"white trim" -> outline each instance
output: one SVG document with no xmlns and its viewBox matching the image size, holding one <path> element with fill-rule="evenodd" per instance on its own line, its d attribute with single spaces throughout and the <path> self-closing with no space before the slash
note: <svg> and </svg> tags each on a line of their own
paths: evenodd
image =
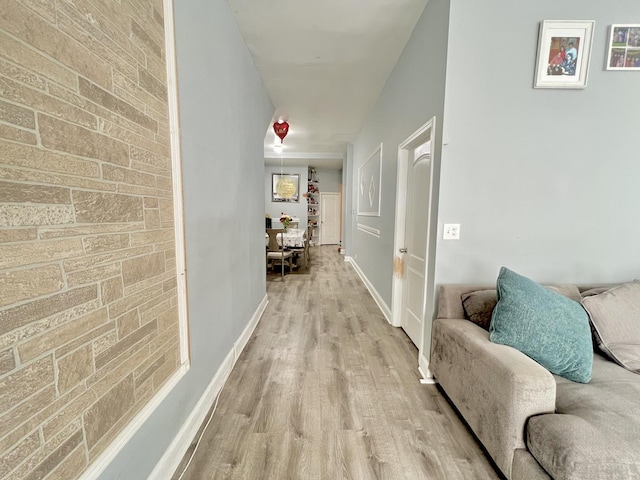
<svg viewBox="0 0 640 480">
<path fill-rule="evenodd" d="M 375 288 L 357 264 L 353 258 L 345 256 L 345 261 L 350 263 L 365 285 L 387 321 L 391 324 L 391 313 L 389 308 Z"/>
<path fill-rule="evenodd" d="M 266 294 L 263 299 L 254 313 L 251 319 L 235 343 L 234 348 L 237 353 L 236 360 L 239 355 L 244 349 L 254 331 L 264 312 L 268 304 L 269 300 Z M 235 365 L 235 359 L 234 362 Z"/>
<path fill-rule="evenodd" d="M 380 238 L 381 232 L 379 229 L 376 229 L 360 223 L 357 223 L 357 229 L 362 231 L 377 238 Z"/>
<path fill-rule="evenodd" d="M 380 217 L 381 207 L 381 196 L 382 174 L 383 152 L 383 143 L 380 143 L 363 164 L 358 167 L 358 183 L 356 187 L 357 199 L 357 216 L 365 216 Z M 378 181 L 376 186 L 377 190 L 377 200 L 376 211 L 363 211 L 361 207 L 361 197 L 365 194 L 360 191 L 362 186 L 360 185 L 363 180 L 362 177 L 364 170 L 371 160 L 378 156 L 378 152 L 379 152 Z M 373 181 L 373 176 L 370 180 Z"/>
<path fill-rule="evenodd" d="M 437 383 L 435 378 L 433 374 L 429 368 L 429 362 L 423 354 L 419 354 L 419 362 L 418 369 L 423 378 L 419 379 L 421 384 L 433 384 Z"/>
<path fill-rule="evenodd" d="M 152 471 L 147 480 L 164 480 L 170 478 L 178 467 L 184 455 L 198 431 L 216 397 L 223 387 L 233 367 L 235 354 L 233 347 L 227 355 L 210 383 L 189 415 L 170 445 Z"/>
<path fill-rule="evenodd" d="M 104 452 L 96 458 L 80 476 L 78 480 L 94 480 L 98 478 L 123 448 L 144 424 L 156 409 L 168 395 L 186 373 L 189 368 L 188 363 L 180 367 L 142 409 L 126 426 L 117 436 Z"/>
<path fill-rule="evenodd" d="M 177 295 L 180 347 L 180 358 L 181 364 L 188 364 L 189 360 L 188 314 L 187 303 L 186 264 L 182 175 L 181 150 L 176 58 L 175 47 L 175 27 L 173 13 L 173 0 L 165 0 L 164 5 L 166 61 L 169 123 L 172 166 L 174 228 L 176 255 Z"/>
<path fill-rule="evenodd" d="M 425 333 L 424 328 L 427 315 L 426 309 L 428 278 L 428 267 L 431 249 L 436 247 L 431 245 L 430 237 L 432 230 L 432 209 L 434 194 L 435 138 L 436 118 L 432 117 L 431 119 L 414 132 L 398 146 L 398 153 L 395 224 L 394 235 L 394 263 L 396 258 L 404 258 L 397 256 L 400 249 L 405 247 L 405 242 L 407 187 L 407 178 L 409 170 L 409 150 L 423 142 L 430 141 L 430 167 L 429 204 L 427 208 L 427 217 L 426 250 L 424 254 L 425 262 L 423 298 L 420 339 L 418 347 L 420 357 L 422 353 Z M 402 326 L 402 317 L 404 278 L 394 274 L 392 280 L 392 296 L 391 325 Z"/>
<path fill-rule="evenodd" d="M 171 477 L 177 468 L 198 431 L 217 396 L 222 389 L 240 354 L 246 345 L 266 308 L 268 301 L 266 294 L 253 316 L 234 344 L 203 394 L 193 409 L 170 445 L 149 476 L 147 480 L 164 480 Z"/>
</svg>

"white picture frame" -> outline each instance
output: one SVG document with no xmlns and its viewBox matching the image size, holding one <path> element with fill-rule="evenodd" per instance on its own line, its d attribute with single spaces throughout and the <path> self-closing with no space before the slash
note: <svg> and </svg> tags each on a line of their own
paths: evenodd
<svg viewBox="0 0 640 480">
<path fill-rule="evenodd" d="M 593 32 L 596 22 L 592 20 L 544 20 L 540 24 L 535 74 L 534 88 L 550 88 L 581 89 L 586 88 L 592 47 Z"/>
<path fill-rule="evenodd" d="M 606 70 L 629 71 L 640 71 L 640 24 L 614 24 L 610 26 L 607 54 Z"/>
</svg>

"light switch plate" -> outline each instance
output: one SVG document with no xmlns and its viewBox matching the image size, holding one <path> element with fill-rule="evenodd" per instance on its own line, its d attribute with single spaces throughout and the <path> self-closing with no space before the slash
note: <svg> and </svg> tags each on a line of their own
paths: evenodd
<svg viewBox="0 0 640 480">
<path fill-rule="evenodd" d="M 460 224 L 444 224 L 443 235 L 443 240 L 458 240 L 460 237 Z"/>
</svg>

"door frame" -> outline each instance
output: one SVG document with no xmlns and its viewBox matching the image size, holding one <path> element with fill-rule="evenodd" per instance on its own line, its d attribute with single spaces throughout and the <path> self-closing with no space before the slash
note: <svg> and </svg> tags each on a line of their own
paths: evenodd
<svg viewBox="0 0 640 480">
<path fill-rule="evenodd" d="M 433 223 L 432 208 L 434 201 L 434 184 L 435 142 L 436 117 L 432 117 L 429 121 L 414 132 L 398 146 L 397 177 L 394 244 L 391 321 L 392 325 L 400 327 L 402 316 L 402 303 L 404 291 L 404 260 L 398 251 L 405 246 L 407 188 L 410 157 L 408 152 L 420 144 L 430 141 L 430 167 L 429 204 L 427 210 L 428 218 L 427 222 L 425 262 L 423 301 L 421 317 L 421 328 L 420 345 L 417 345 L 420 359 L 423 355 L 425 316 L 426 312 L 428 267 L 432 245 L 430 240 L 432 229 L 436 227 Z"/>
</svg>

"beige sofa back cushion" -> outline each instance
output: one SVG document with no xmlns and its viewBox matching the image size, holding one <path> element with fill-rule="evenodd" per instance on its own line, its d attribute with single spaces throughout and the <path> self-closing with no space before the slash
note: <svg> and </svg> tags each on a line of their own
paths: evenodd
<svg viewBox="0 0 640 480">
<path fill-rule="evenodd" d="M 597 295 L 585 297 L 581 302 L 589 315 L 596 336 L 596 340 L 601 350 L 613 360 L 622 366 L 636 373 L 640 373 L 640 281 L 636 280 L 613 288 Z"/>
<path fill-rule="evenodd" d="M 461 297 L 465 318 L 485 329 L 489 331 L 492 313 L 498 301 L 497 294 L 497 290 L 495 289 L 479 290 L 463 293 Z M 566 284 L 568 285 L 548 286 L 547 288 L 573 300 L 580 303 L 582 297 L 578 288 L 574 285 Z"/>
</svg>

